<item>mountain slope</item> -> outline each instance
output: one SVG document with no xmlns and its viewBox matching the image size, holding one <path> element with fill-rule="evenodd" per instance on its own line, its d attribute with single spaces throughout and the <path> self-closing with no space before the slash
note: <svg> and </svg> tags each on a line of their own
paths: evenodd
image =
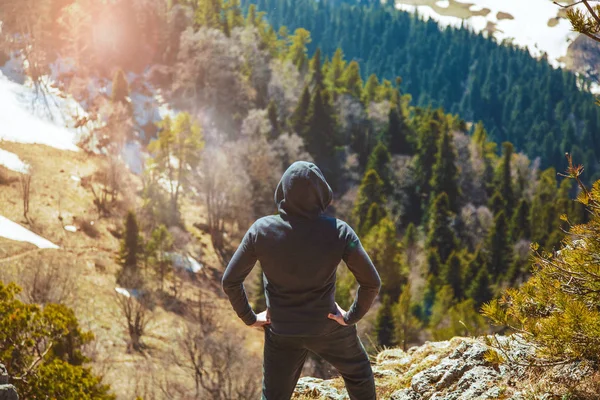
<svg viewBox="0 0 600 400">
<path fill-rule="evenodd" d="M 586 164 L 586 179 L 592 181 L 598 174 L 598 161 L 600 157 L 600 112 L 591 94 L 580 90 L 581 84 L 575 75 L 560 69 L 554 69 L 546 61 L 533 58 L 527 49 L 500 44 L 466 28 L 442 28 L 433 20 L 423 21 L 408 13 L 381 6 L 374 2 L 367 6 L 346 2 L 299 0 L 292 3 L 288 0 L 256 0 L 243 3 L 256 3 L 259 10 L 268 11 L 267 18 L 277 29 L 285 24 L 290 32 L 301 26 L 311 31 L 312 42 L 307 46 L 311 53 L 319 46 L 325 56 L 331 58 L 339 45 L 347 58 L 360 61 L 363 79 L 372 74 L 391 80 L 401 76 L 403 91 L 412 95 L 418 105 L 440 107 L 469 121 L 475 122 L 482 120 L 495 142 L 510 141 L 531 158 L 540 157 L 544 167 L 553 166 L 558 170 L 565 169 L 564 152 L 572 153 L 576 162 Z"/>
</svg>

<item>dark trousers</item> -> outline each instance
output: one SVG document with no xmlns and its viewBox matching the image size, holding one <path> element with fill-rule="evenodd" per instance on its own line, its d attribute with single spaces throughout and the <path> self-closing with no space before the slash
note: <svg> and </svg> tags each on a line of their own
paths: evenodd
<svg viewBox="0 0 600 400">
<path fill-rule="evenodd" d="M 330 333 L 320 336 L 284 336 L 273 333 L 269 327 L 265 326 L 265 336 L 263 374 L 263 389 L 262 400 L 290 400 L 309 351 L 321 357 L 335 368 L 344 379 L 347 391 L 351 400 L 376 400 L 376 394 L 373 374 L 368 356 L 357 334 L 356 326 L 338 326 Z"/>
</svg>

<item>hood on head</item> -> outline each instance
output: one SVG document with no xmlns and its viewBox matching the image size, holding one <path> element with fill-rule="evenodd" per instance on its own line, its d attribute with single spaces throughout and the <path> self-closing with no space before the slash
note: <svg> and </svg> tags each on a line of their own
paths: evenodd
<svg viewBox="0 0 600 400">
<path fill-rule="evenodd" d="M 283 175 L 279 183 L 275 192 L 275 202 L 280 214 L 299 216 L 312 219 L 317 218 L 320 214 L 324 212 L 331 202 L 333 197 L 333 193 L 323 174 L 315 164 L 303 161 L 297 161 L 288 168 Z"/>
</svg>

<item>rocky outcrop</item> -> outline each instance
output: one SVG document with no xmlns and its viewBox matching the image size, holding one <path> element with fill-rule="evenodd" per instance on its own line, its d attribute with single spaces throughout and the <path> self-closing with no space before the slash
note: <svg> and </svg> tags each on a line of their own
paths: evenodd
<svg viewBox="0 0 600 400">
<path fill-rule="evenodd" d="M 0 364 L 0 400 L 19 400 L 19 398 L 15 388 L 13 385 L 9 384 L 9 377 L 6 369 L 4 365 Z"/>
<path fill-rule="evenodd" d="M 554 397 L 537 396 L 555 388 L 551 382 L 562 381 L 578 382 L 592 371 L 582 364 L 575 364 L 534 371 L 526 366 L 532 350 L 523 341 L 499 336 L 497 340 L 504 345 L 507 358 L 523 362 L 500 362 L 499 358 L 493 356 L 492 349 L 483 338 L 454 338 L 448 341 L 438 342 L 428 342 L 421 346 L 412 348 L 405 352 L 399 349 L 386 349 L 378 355 L 373 367 L 379 399 L 402 400 L 456 400 L 550 398 Z M 348 398 L 340 379 L 329 380 L 325 381 L 313 378 L 301 378 L 296 388 L 297 398 L 341 400 Z"/>
</svg>

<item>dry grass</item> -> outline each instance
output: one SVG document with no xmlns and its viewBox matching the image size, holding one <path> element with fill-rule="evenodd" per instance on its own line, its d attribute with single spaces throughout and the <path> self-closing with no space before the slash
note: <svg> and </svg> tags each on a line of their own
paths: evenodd
<svg viewBox="0 0 600 400">
<path fill-rule="evenodd" d="M 183 308 L 174 311 L 160 303 L 152 312 L 152 320 L 148 327 L 148 333 L 143 339 L 146 348 L 144 353 L 126 353 L 128 334 L 122 323 L 123 319 L 115 299 L 115 275 L 119 268 L 115 261 L 120 242 L 111 232 L 122 225 L 123 210 L 108 218 L 98 219 L 92 196 L 75 177 L 89 176 L 96 170 L 101 160 L 98 156 L 90 156 L 82 152 L 63 151 L 45 146 L 3 142 L 3 149 L 15 153 L 37 171 L 32 184 L 30 222 L 24 220 L 17 181 L 0 187 L 0 214 L 22 225 L 59 246 L 60 250 L 42 250 L 32 245 L 0 238 L 0 279 L 30 285 L 35 276 L 52 276 L 56 279 L 65 280 L 50 269 L 44 272 L 42 260 L 50 260 L 67 268 L 72 279 L 71 292 L 62 300 L 74 309 L 83 328 L 93 332 L 97 339 L 85 349 L 93 361 L 92 366 L 112 387 L 119 399 L 132 399 L 140 395 L 146 400 L 166 398 L 163 391 L 167 387 L 193 388 L 193 381 L 173 365 L 174 341 L 180 334 L 187 317 L 180 312 L 196 303 L 199 291 L 213 304 L 226 328 L 244 333 L 246 343 L 239 343 L 258 357 L 262 351 L 262 333 L 248 328 L 237 318 L 221 292 L 218 280 L 223 269 L 221 259 L 214 250 L 209 236 L 192 227 L 193 222 L 204 222 L 202 218 L 205 213 L 202 207 L 185 200 L 182 212 L 190 233 L 180 232 L 178 238 L 187 250 L 205 265 L 204 273 L 198 275 L 196 281 L 183 279 L 177 301 Z M 134 176 L 128 176 L 134 199 L 139 206 L 140 180 Z M 82 229 L 74 233 L 65 230 L 64 225 L 74 225 L 82 228 L 81 221 L 93 223 L 94 231 Z"/>
</svg>

